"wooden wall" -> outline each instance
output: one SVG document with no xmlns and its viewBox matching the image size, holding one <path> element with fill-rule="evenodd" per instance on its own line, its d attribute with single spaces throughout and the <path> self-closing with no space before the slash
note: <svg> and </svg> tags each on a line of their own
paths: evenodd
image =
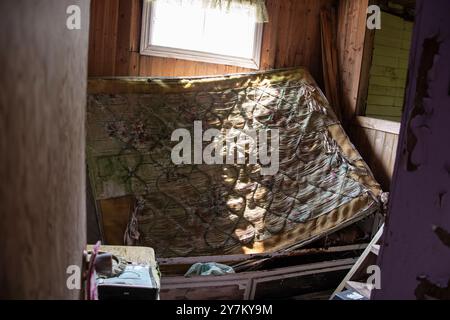
<svg viewBox="0 0 450 320">
<path fill-rule="evenodd" d="M 342 88 L 342 103 L 344 111 L 344 121 L 353 142 L 373 172 L 375 177 L 385 191 L 389 191 L 395 164 L 400 127 L 400 123 L 362 117 L 367 96 L 367 87 L 370 68 L 372 64 L 372 45 L 374 34 L 366 28 L 367 8 L 374 0 L 339 0 L 338 11 L 339 17 L 338 36 L 338 45 L 340 72 L 340 81 Z"/>
<path fill-rule="evenodd" d="M 381 185 L 384 191 L 389 191 L 394 170 L 399 138 L 400 124 L 394 122 L 362 117 L 358 117 L 354 121 L 350 130 L 350 134 L 353 142 L 364 159 L 371 169 L 376 179 Z"/>
<path fill-rule="evenodd" d="M 342 88 L 346 124 L 353 123 L 358 113 L 361 95 L 360 89 L 361 80 L 370 69 L 370 65 L 364 70 L 364 58 L 366 47 L 366 11 L 370 0 L 266 0 L 270 16 L 270 23 L 266 24 L 264 29 L 261 70 L 297 66 L 307 66 L 320 85 L 322 84 L 322 71 L 319 16 L 320 9 L 325 6 L 335 5 L 339 17 L 337 46 L 339 50 L 340 81 Z M 142 4 L 141 0 L 92 0 L 91 31 L 90 35 L 89 76 L 187 76 L 210 75 L 249 71 L 242 68 L 158 57 L 140 56 L 139 50 Z M 361 145 L 368 162 L 374 164 L 395 158 L 395 153 L 389 154 L 382 144 L 377 146 L 376 142 L 384 140 L 379 137 L 370 143 Z M 387 173 L 378 174 L 378 170 L 374 169 L 377 177 L 388 190 L 393 164 L 389 163 Z M 352 131 L 354 141 L 363 141 L 364 131 Z M 378 136 L 383 135 L 383 131 L 372 127 L 372 131 L 379 131 Z M 376 136 L 369 131 L 365 133 L 371 137 Z"/>
<path fill-rule="evenodd" d="M 362 71 L 366 33 L 367 9 L 369 4 L 369 0 L 339 0 L 338 13 L 339 20 L 337 41 L 338 53 L 338 57 L 340 69 L 340 81 L 342 93 L 342 104 L 344 112 L 344 119 L 346 124 L 350 123 L 357 114 L 358 110 L 358 102 L 360 83 Z"/>
<path fill-rule="evenodd" d="M 67 289 L 67 268 L 71 265 L 81 265 L 83 251 L 86 244 L 85 187 L 85 139 L 84 124 L 86 100 L 89 0 L 1 0 L 0 5 L 0 47 L 9 49 L 0 51 L 0 65 L 2 70 L 0 77 L 0 195 L 0 299 L 79 299 L 80 291 Z M 66 10 L 69 5 L 81 6 L 82 30 L 69 31 L 66 26 Z"/>
<path fill-rule="evenodd" d="M 337 46 L 339 51 L 340 81 L 342 88 L 345 119 L 348 125 L 352 124 L 355 129 L 359 126 L 354 121 L 358 115 L 361 79 L 369 69 L 365 70 L 363 64 L 364 60 L 366 32 L 366 11 L 370 0 L 266 0 L 270 16 L 270 22 L 264 26 L 262 61 L 262 70 L 298 66 L 307 66 L 320 85 L 323 83 L 320 38 L 319 12 L 322 7 L 335 5 L 339 17 Z M 92 6 L 89 63 L 89 76 L 193 76 L 243 72 L 248 70 L 236 67 L 156 57 L 140 56 L 139 50 L 142 4 L 141 0 L 92 0 Z M 353 140 L 361 143 L 360 147 L 366 159 L 372 166 L 376 176 L 388 191 L 393 165 L 392 161 L 395 157 L 394 146 L 385 146 L 376 144 L 384 141 L 382 129 L 373 128 L 369 129 L 360 126 L 361 130 L 351 130 Z M 367 135 L 369 143 L 362 143 Z M 393 137 L 387 136 L 388 143 Z M 378 167 L 384 168 L 379 172 Z"/>
<path fill-rule="evenodd" d="M 89 60 L 89 76 L 190 76 L 211 75 L 244 72 L 248 70 L 237 67 L 157 57 L 141 56 L 139 52 L 142 5 L 141 0 L 92 0 L 92 7 Z M 308 67 L 318 82 L 322 84 L 322 69 L 320 31 L 319 12 L 322 7 L 336 4 L 334 0 L 267 0 L 267 4 L 271 22 L 265 25 L 264 30 L 262 56 L 262 70 L 274 68 L 301 66 Z"/>
</svg>

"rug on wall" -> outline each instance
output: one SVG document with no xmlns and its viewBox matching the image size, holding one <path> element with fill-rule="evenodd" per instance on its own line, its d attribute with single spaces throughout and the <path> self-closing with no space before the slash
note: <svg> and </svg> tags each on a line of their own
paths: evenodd
<svg viewBox="0 0 450 320">
<path fill-rule="evenodd" d="M 321 91 L 305 68 L 219 77 L 182 79 L 106 78 L 90 80 L 87 113 L 87 151 L 89 174 L 97 201 L 132 196 L 135 202 L 124 237 L 127 244 L 153 247 L 158 257 L 173 257 L 273 252 L 301 246 L 360 220 L 379 210 L 381 189 L 359 154 L 351 143 Z M 180 149 L 181 136 L 192 138 L 190 148 Z M 243 137 L 245 142 L 250 138 L 253 144 L 243 146 L 234 142 Z M 265 149 L 266 161 L 257 149 Z M 208 155 L 215 159 L 215 163 L 209 164 Z M 207 135 L 209 131 L 223 136 Z M 174 162 L 174 154 L 180 158 Z"/>
</svg>

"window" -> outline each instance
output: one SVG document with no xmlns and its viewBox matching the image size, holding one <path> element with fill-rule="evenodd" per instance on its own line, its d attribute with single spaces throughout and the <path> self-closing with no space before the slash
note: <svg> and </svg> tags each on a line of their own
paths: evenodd
<svg viewBox="0 0 450 320">
<path fill-rule="evenodd" d="M 249 5 L 231 3 L 227 10 L 205 6 L 203 0 L 179 0 L 177 1 L 145 1 L 144 6 L 141 49 L 141 54 L 221 64 L 231 65 L 255 69 L 259 69 L 262 37 L 262 23 L 257 22 L 257 7 Z"/>
</svg>

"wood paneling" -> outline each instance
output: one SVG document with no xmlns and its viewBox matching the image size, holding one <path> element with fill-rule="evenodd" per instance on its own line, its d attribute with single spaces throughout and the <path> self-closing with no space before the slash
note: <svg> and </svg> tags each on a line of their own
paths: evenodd
<svg viewBox="0 0 450 320">
<path fill-rule="evenodd" d="M 339 8 L 338 45 L 340 72 L 342 91 L 342 103 L 344 111 L 344 122 L 348 127 L 353 142 L 373 172 L 375 177 L 380 183 L 385 191 L 389 191 L 397 152 L 399 130 L 400 124 L 382 120 L 359 117 L 362 113 L 367 99 L 370 66 L 372 62 L 372 56 L 374 32 L 367 29 L 366 25 L 367 9 L 368 5 L 375 2 L 371 0 L 339 0 Z"/>
<path fill-rule="evenodd" d="M 376 119 L 372 119 L 375 121 L 359 121 L 354 123 L 351 128 L 350 133 L 354 144 L 372 171 L 376 179 L 381 185 L 384 191 L 389 191 L 394 170 L 395 163 L 398 145 L 399 134 L 395 132 L 391 126 L 382 126 L 375 123 Z"/>
<path fill-rule="evenodd" d="M 382 12 L 383 29 L 375 31 L 373 57 L 373 63 L 370 72 L 370 77 L 365 115 L 372 117 L 400 122 L 403 108 L 409 55 L 409 50 L 411 42 L 413 23 L 396 16 Z"/>
<path fill-rule="evenodd" d="M 340 72 L 344 115 L 345 122 L 348 124 L 357 113 L 358 96 L 361 76 L 366 30 L 366 26 L 367 8 L 370 0 L 339 0 L 339 6 L 338 15 L 339 19 L 338 34 L 338 45 Z"/>
<path fill-rule="evenodd" d="M 0 299 L 78 299 L 80 294 L 79 290 L 69 290 L 66 283 L 68 275 L 65 270 L 72 265 L 81 266 L 86 237 L 85 170 L 85 136 L 84 127 L 86 100 L 89 0 L 45 0 L 41 1 L 17 0 L 1 0 L 0 5 L 0 27 L 2 31 L 0 38 L 0 47 L 9 49 L 0 51 L 0 63 L 2 71 L 0 79 L 0 207 L 1 222 L 0 227 Z M 69 5 L 78 5 L 81 9 L 81 30 L 67 30 L 66 25 L 66 10 Z"/>
<path fill-rule="evenodd" d="M 372 51 L 371 40 L 373 36 L 373 32 L 368 31 L 366 26 L 367 8 L 371 0 L 339 0 L 339 8 L 338 45 L 340 72 L 344 115 L 344 123 L 350 123 L 350 134 L 353 142 L 373 172 L 375 177 L 380 183 L 385 191 L 389 190 L 393 173 L 398 143 L 398 131 L 399 123 L 395 126 L 391 123 L 367 119 L 358 119 L 361 105 L 365 103 L 367 92 L 368 75 L 370 63 L 366 58 L 365 64 L 362 57 Z M 368 36 L 370 41 L 365 41 Z"/>
<path fill-rule="evenodd" d="M 142 7 L 141 0 L 92 0 L 92 13 L 90 39 L 89 76 L 192 76 L 213 75 L 246 72 L 251 70 L 238 67 L 139 55 L 139 49 Z M 320 85 L 322 81 L 322 68 L 320 34 L 320 8 L 336 4 L 336 0 L 267 0 L 267 5 L 270 17 L 270 22 L 264 26 L 263 44 L 261 66 L 261 70 L 299 66 L 304 66 L 308 68 Z"/>
<path fill-rule="evenodd" d="M 130 219 L 130 212 L 132 212 L 135 204 L 134 198 L 130 196 L 119 198 L 99 201 L 99 208 L 102 213 L 103 232 L 104 242 L 110 245 L 124 245 L 124 235 Z"/>
</svg>

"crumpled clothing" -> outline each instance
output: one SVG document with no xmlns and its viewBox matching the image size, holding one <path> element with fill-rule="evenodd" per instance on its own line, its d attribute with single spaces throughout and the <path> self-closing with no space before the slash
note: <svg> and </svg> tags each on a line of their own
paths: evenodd
<svg viewBox="0 0 450 320">
<path fill-rule="evenodd" d="M 189 269 L 185 275 L 185 277 L 200 276 L 211 276 L 209 275 L 219 276 L 229 274 L 234 274 L 235 272 L 233 268 L 229 266 L 221 264 L 215 263 L 196 263 Z"/>
</svg>

